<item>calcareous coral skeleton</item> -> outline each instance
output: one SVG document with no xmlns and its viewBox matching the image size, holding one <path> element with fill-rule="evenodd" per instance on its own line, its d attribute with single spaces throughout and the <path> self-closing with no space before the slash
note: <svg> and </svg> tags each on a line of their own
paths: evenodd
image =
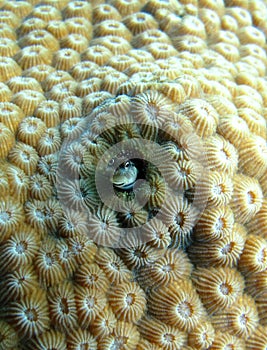
<svg viewBox="0 0 267 350">
<path fill-rule="evenodd" d="M 258 350 L 267 349 L 267 134 L 267 19 L 266 0 L 116 0 L 1 0 L 0 5 L 0 330 L 0 350 L 69 350 L 80 349 L 103 350 Z"/>
</svg>

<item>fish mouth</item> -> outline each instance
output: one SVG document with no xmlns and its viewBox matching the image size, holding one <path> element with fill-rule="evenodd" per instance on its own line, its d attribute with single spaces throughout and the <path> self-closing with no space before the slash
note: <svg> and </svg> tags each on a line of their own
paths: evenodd
<svg viewBox="0 0 267 350">
<path fill-rule="evenodd" d="M 128 184 L 121 183 L 115 184 L 114 185 L 114 186 L 119 188 L 125 190 L 131 189 L 134 185 L 135 181 L 132 182 Z"/>
</svg>

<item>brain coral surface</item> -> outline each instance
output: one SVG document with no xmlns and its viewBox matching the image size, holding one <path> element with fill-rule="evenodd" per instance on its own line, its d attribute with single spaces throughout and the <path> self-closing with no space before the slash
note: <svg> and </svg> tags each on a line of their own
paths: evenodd
<svg viewBox="0 0 267 350">
<path fill-rule="evenodd" d="M 265 0 L 95 0 L 89 1 L 47 0 L 9 1 L 1 0 L 0 6 L 0 350 L 82 350 L 263 350 L 267 348 L 267 89 L 266 62 L 267 7 Z"/>
</svg>

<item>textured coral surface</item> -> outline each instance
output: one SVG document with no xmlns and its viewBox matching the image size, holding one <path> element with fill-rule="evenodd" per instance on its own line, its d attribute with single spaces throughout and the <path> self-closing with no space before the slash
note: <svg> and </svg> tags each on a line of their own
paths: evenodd
<svg viewBox="0 0 267 350">
<path fill-rule="evenodd" d="M 90 1 L 48 0 L 8 1 L 0 0 L 0 350 L 62 350 L 66 349 L 109 350 L 263 350 L 267 348 L 267 89 L 266 64 L 267 6 L 265 0 L 95 0 Z"/>
</svg>

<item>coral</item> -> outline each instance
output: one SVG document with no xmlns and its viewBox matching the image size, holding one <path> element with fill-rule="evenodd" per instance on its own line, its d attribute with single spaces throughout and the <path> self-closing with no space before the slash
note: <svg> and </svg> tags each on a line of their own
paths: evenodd
<svg viewBox="0 0 267 350">
<path fill-rule="evenodd" d="M 125 248 L 118 250 L 119 255 L 120 255 L 127 266 L 131 269 L 139 269 L 146 266 L 150 266 L 152 264 L 158 259 L 161 254 L 161 251 L 150 246 L 145 244 L 141 244 L 137 237 L 127 238 L 125 240 Z"/>
<path fill-rule="evenodd" d="M 12 101 L 14 103 L 24 112 L 26 116 L 30 116 L 32 115 L 34 111 L 41 102 L 45 100 L 45 99 L 44 95 L 40 92 L 31 90 L 22 90 L 14 95 Z"/>
<path fill-rule="evenodd" d="M 18 140 L 33 147 L 36 147 L 39 140 L 46 130 L 46 125 L 40 119 L 33 117 L 27 117 L 23 119 L 23 120 L 19 125 L 17 134 Z"/>
<path fill-rule="evenodd" d="M 56 252 L 60 264 L 67 277 L 72 276 L 78 265 L 78 263 L 75 259 L 75 256 L 73 252 L 68 245 L 68 244 L 65 239 L 62 239 L 58 242 L 57 247 L 57 252 Z"/>
<path fill-rule="evenodd" d="M 93 263 L 94 264 L 89 264 L 87 263 L 80 267 L 75 273 L 75 280 L 79 286 L 80 285 L 87 288 L 87 290 L 98 291 L 96 290 L 101 290 L 105 292 L 108 288 L 109 284 L 109 282 L 104 272 L 97 264 Z"/>
<path fill-rule="evenodd" d="M 167 350 L 175 350 L 183 349 L 183 345 L 184 345 L 186 341 L 185 332 L 182 332 L 178 329 L 172 326 L 164 324 L 158 320 L 151 318 L 145 317 L 140 320 L 139 325 L 139 329 L 141 334 L 144 338 L 149 340 L 151 343 L 156 344 L 162 349 Z"/>
<path fill-rule="evenodd" d="M 92 25 L 90 21 L 83 17 L 75 17 L 67 19 L 66 19 L 64 23 L 65 23 L 69 34 L 78 34 L 82 35 L 88 39 L 91 39 L 92 37 Z"/>
<path fill-rule="evenodd" d="M 34 8 L 30 15 L 30 17 L 37 18 L 39 18 L 47 22 L 54 20 L 61 20 L 61 15 L 60 11 L 53 6 L 47 5 L 42 5 Z"/>
<path fill-rule="evenodd" d="M 33 18 L 30 18 L 21 23 L 21 24 L 18 29 L 19 36 L 21 36 L 21 37 L 28 34 L 29 33 L 34 30 L 45 29 L 46 23 L 42 19 L 35 17 L 31 17 Z"/>
<path fill-rule="evenodd" d="M 59 221 L 59 228 L 58 226 L 60 236 L 65 238 L 70 237 L 74 238 L 77 235 L 85 234 L 87 230 L 87 228 L 86 217 L 81 213 L 67 209 L 68 210 L 65 210 Z"/>
<path fill-rule="evenodd" d="M 0 38 L 0 50 L 1 56 L 11 57 L 15 55 L 19 50 L 19 46 L 13 41 L 10 39 L 4 38 Z"/>
<path fill-rule="evenodd" d="M 88 48 L 88 49 L 83 52 L 82 57 L 83 60 L 90 61 L 95 63 L 101 66 L 102 66 L 109 61 L 108 60 L 112 57 L 112 54 L 110 50 L 106 47 L 102 45 L 95 45 Z"/>
<path fill-rule="evenodd" d="M 137 12 L 137 13 L 132 14 L 124 18 L 124 23 L 132 33 L 135 37 L 133 39 L 133 44 L 136 42 L 138 34 L 147 33 L 147 31 L 151 30 L 156 29 L 158 28 L 158 24 L 154 18 L 150 14 L 141 12 Z"/>
<path fill-rule="evenodd" d="M 200 9 L 199 10 L 199 17 L 201 20 L 205 28 L 206 34 L 210 36 L 215 34 L 219 32 L 220 26 L 222 21 L 221 19 L 216 12 L 216 11 L 206 8 L 202 8 Z"/>
<path fill-rule="evenodd" d="M 218 123 L 218 115 L 216 111 L 209 103 L 198 99 L 190 100 L 181 105 L 179 109 L 179 112 L 189 118 L 194 125 L 196 130 L 196 134 L 202 137 L 207 137 L 213 135 L 215 131 L 216 127 Z"/>
<path fill-rule="evenodd" d="M 6 158 L 9 153 L 9 152 L 13 147 L 15 143 L 15 139 L 14 135 L 10 129 L 3 123 L 1 121 L 0 126 L 0 140 L 1 144 L 0 157 L 2 158 Z"/>
<path fill-rule="evenodd" d="M 128 41 L 130 41 L 132 36 L 130 32 L 121 22 L 113 20 L 105 20 L 94 26 L 94 33 L 95 37 L 103 37 L 109 35 L 113 35 L 125 38 Z"/>
<path fill-rule="evenodd" d="M 24 171 L 15 166 L 10 165 L 6 168 L 6 172 L 9 188 L 9 194 L 20 202 L 23 203 L 25 202 L 28 196 L 29 180 L 29 176 L 26 175 Z"/>
<path fill-rule="evenodd" d="M 88 347 L 88 348 L 93 350 L 97 350 L 97 342 L 94 338 L 90 333 L 89 331 L 85 330 L 78 329 L 73 331 L 68 335 L 67 340 L 68 347 L 70 350 L 74 350 L 79 348 L 80 347 Z"/>
<path fill-rule="evenodd" d="M 190 246 L 188 250 L 189 256 L 192 262 L 200 266 L 223 266 L 236 267 L 244 248 L 246 236 L 247 233 L 245 229 L 242 225 L 235 223 L 231 232 L 220 239 L 218 239 L 213 242 L 208 241 L 206 242 L 194 242 Z M 209 250 L 209 255 L 206 254 L 207 250 Z"/>
<path fill-rule="evenodd" d="M 267 167 L 266 148 L 266 144 L 265 139 L 256 135 L 252 135 L 246 138 L 245 138 L 243 142 L 239 145 L 238 149 L 239 153 L 239 159 L 240 169 L 247 175 L 255 177 L 259 177 L 265 173 Z M 253 167 L 251 161 L 253 158 Z M 245 146 L 243 146 L 246 145 L 246 149 Z"/>
<path fill-rule="evenodd" d="M 244 294 L 243 296 L 239 297 L 233 305 L 227 310 L 218 312 L 213 318 L 213 323 L 215 328 L 223 332 L 225 331 L 237 337 L 242 339 L 246 339 L 251 336 L 257 327 L 259 319 L 256 304 L 254 300 L 249 296 Z"/>
<path fill-rule="evenodd" d="M 60 150 L 61 143 L 61 139 L 60 134 L 57 128 L 50 128 L 45 131 L 45 132 L 41 137 L 38 142 L 37 146 L 37 150 L 40 156 L 43 156 L 49 154 L 55 153 Z"/>
<path fill-rule="evenodd" d="M 32 341 L 30 345 L 30 349 L 41 350 L 41 349 L 45 349 L 54 348 L 58 350 L 62 350 L 66 349 L 66 340 L 64 335 L 58 331 L 53 330 L 49 330 L 47 331 L 42 333 L 39 337 Z"/>
<path fill-rule="evenodd" d="M 168 228 L 171 235 L 172 241 L 172 246 L 179 247 L 185 247 L 188 245 L 198 212 L 185 198 L 179 196 L 175 196 L 166 203 L 163 207 L 159 217 Z"/>
<path fill-rule="evenodd" d="M 11 150 L 8 155 L 9 161 L 16 166 L 22 170 L 28 175 L 33 175 L 36 169 L 38 160 L 39 158 L 37 153 L 35 149 L 31 146 L 21 142 L 17 142 L 16 144 Z"/>
<path fill-rule="evenodd" d="M 88 227 L 89 225 L 89 234 L 91 238 L 96 242 L 101 245 L 108 246 L 112 246 L 118 239 L 120 234 L 117 220 L 115 212 L 111 208 L 105 207 L 100 206 L 97 210 L 97 212 L 89 218 Z"/>
<path fill-rule="evenodd" d="M 171 104 L 165 96 L 157 92 L 150 91 L 139 95 L 133 101 L 131 110 L 134 116 L 134 118 L 138 124 L 140 123 L 143 134 L 144 137 L 149 139 L 151 133 L 153 136 L 153 132 L 156 132 L 156 129 L 161 127 L 164 119 L 167 118 L 168 113 L 171 108 Z"/>
<path fill-rule="evenodd" d="M 2 201 L 1 200 L 0 207 L 0 215 L 1 221 L 0 219 L 1 237 L 1 242 L 5 241 L 19 226 L 22 223 L 23 219 L 23 214 L 24 214 L 22 205 L 18 202 L 13 200 L 12 198 L 8 198 L 8 200 Z"/>
<path fill-rule="evenodd" d="M 165 82 L 167 83 L 163 83 L 161 88 L 160 89 L 161 93 L 162 92 L 169 98 L 174 102 L 179 103 L 183 103 L 186 98 L 185 92 L 183 87 L 181 84 L 177 83 L 169 83 Z M 162 73 L 170 78 L 175 78 L 177 74 L 177 73 L 174 68 L 170 67 L 170 70 L 168 67 L 164 66 L 162 68 Z M 190 123 L 188 119 L 187 121 L 184 117 L 183 119 L 185 123 L 188 121 L 188 126 Z M 174 117 L 175 120 L 175 114 L 173 117 Z M 181 114 L 180 117 L 181 119 Z"/>
<path fill-rule="evenodd" d="M 139 204 L 137 203 L 126 202 L 126 203 L 120 206 L 119 211 L 118 218 L 121 222 L 123 226 L 128 227 L 137 227 L 146 223 L 147 219 L 147 213 L 145 210 L 141 209 Z"/>
<path fill-rule="evenodd" d="M 20 40 L 19 43 L 22 48 L 29 46 L 33 46 L 38 45 L 42 46 L 48 49 L 52 52 L 59 50 L 59 43 L 57 39 L 51 34 L 47 31 L 42 29 L 38 29 L 36 30 L 30 31 L 27 35 L 23 36 Z"/>
<path fill-rule="evenodd" d="M 119 286 L 115 286 L 110 288 L 108 292 L 108 300 L 113 312 L 117 319 L 128 322 L 134 323 L 138 321 L 142 316 L 145 310 L 146 302 L 145 293 L 137 283 L 133 282 L 127 282 Z"/>
<path fill-rule="evenodd" d="M 221 117 L 218 127 L 218 133 L 228 140 L 236 147 L 238 147 L 242 141 L 242 140 L 246 139 L 249 135 L 249 128 L 245 120 L 240 117 L 241 116 L 235 115 L 228 115 L 222 118 Z"/>
<path fill-rule="evenodd" d="M 18 337 L 14 329 L 6 322 L 2 320 L 0 322 L 0 336 L 1 334 L 0 348 L 1 350 L 8 349 L 8 350 L 13 348 L 17 346 L 18 342 Z"/>
<path fill-rule="evenodd" d="M 93 24 L 107 20 L 117 20 L 117 21 L 121 20 L 121 17 L 119 13 L 116 8 L 110 5 L 105 3 L 106 4 L 101 4 L 93 8 Z"/>
<path fill-rule="evenodd" d="M 8 86 L 6 84 L 2 83 L 0 83 L 0 98 L 2 102 L 3 103 L 8 102 L 10 101 L 12 97 L 12 93 Z"/>
<path fill-rule="evenodd" d="M 12 11 L 6 10 L 2 10 L 1 13 L 0 18 L 0 22 L 8 24 L 11 27 L 15 29 L 16 28 L 19 26 L 20 20 L 18 16 L 14 13 Z"/>
<path fill-rule="evenodd" d="M 96 255 L 96 262 L 99 266 L 105 273 L 109 280 L 111 284 L 116 285 L 122 284 L 131 279 L 132 277 L 131 273 L 121 259 L 116 254 L 114 251 L 108 248 L 99 248 L 99 249 Z"/>
<path fill-rule="evenodd" d="M 47 48 L 46 48 L 42 45 L 37 45 L 37 44 L 33 46 L 27 46 L 18 52 L 17 53 L 14 57 L 19 65 L 25 70 L 33 67 L 39 65 L 47 64 L 47 65 L 51 64 L 52 58 L 52 52 Z M 15 76 L 19 74 L 14 74 L 11 76 Z"/>
<path fill-rule="evenodd" d="M 95 38 L 91 43 L 92 46 L 99 45 L 101 45 L 105 47 L 111 51 L 112 53 L 116 55 L 125 54 L 131 49 L 131 46 L 129 42 L 125 39 L 120 36 L 114 35 L 107 35 L 99 38 Z"/>
<path fill-rule="evenodd" d="M 9 194 L 8 187 L 9 185 L 7 176 L 4 170 L 4 167 L 0 167 L 0 177 L 1 175 L 0 185 L 1 197 L 4 197 L 8 195 Z"/>
<path fill-rule="evenodd" d="M 202 242 L 215 241 L 221 239 L 229 235 L 233 229 L 234 221 L 234 216 L 229 206 L 222 206 L 216 207 L 206 208 L 203 212 L 199 220 L 196 225 L 195 236 L 197 241 L 204 241 Z"/>
<path fill-rule="evenodd" d="M 261 208 L 254 217 L 248 224 L 248 227 L 250 231 L 250 233 L 255 234 L 255 235 L 264 237 L 265 239 L 267 238 L 266 229 L 267 225 L 266 224 L 267 215 L 266 214 L 266 204 L 267 206 L 266 198 L 264 198 L 262 204 Z"/>
<path fill-rule="evenodd" d="M 59 20 L 56 20 L 49 22 L 46 27 L 46 29 L 50 34 L 51 32 L 52 36 L 58 40 L 60 40 L 67 36 L 68 32 L 67 27 L 65 22 Z"/>
<path fill-rule="evenodd" d="M 78 81 L 81 81 L 90 79 L 91 76 L 93 71 L 97 68 L 97 64 L 90 62 L 87 60 L 78 63 L 72 67 L 71 72 L 73 78 Z M 88 94 L 90 92 L 89 90 Z"/>
<path fill-rule="evenodd" d="M 61 47 L 64 48 L 69 48 L 81 53 L 88 47 L 88 39 L 84 36 L 80 34 L 70 34 L 62 39 L 61 42 Z"/>
<path fill-rule="evenodd" d="M 78 143 L 74 143 L 67 147 L 66 148 L 61 156 L 61 158 L 62 166 L 74 177 L 85 173 L 86 172 L 88 157 L 86 157 L 86 150 L 84 146 L 78 144 Z"/>
<path fill-rule="evenodd" d="M 13 77 L 15 78 L 11 78 L 7 83 L 7 84 L 14 94 L 22 90 L 35 90 L 41 92 L 42 92 L 42 89 L 40 85 L 37 80 L 31 77 Z"/>
<path fill-rule="evenodd" d="M 0 78 L 1 82 L 5 82 L 14 77 L 19 76 L 21 75 L 22 71 L 21 67 L 16 63 L 16 61 L 9 57 L 1 57 L 0 62 Z"/>
<path fill-rule="evenodd" d="M 3 8 L 6 10 L 13 12 L 13 13 L 22 17 L 26 17 L 32 10 L 32 5 L 29 3 L 25 1 L 18 2 L 20 3 L 14 2 L 6 3 Z"/>
<path fill-rule="evenodd" d="M 244 344 L 244 343 L 241 339 L 236 337 L 232 335 L 227 332 L 222 332 L 219 331 L 215 332 L 215 337 L 213 342 L 210 348 L 212 350 L 222 350 L 229 346 L 233 347 L 237 349 L 245 349 Z"/>
<path fill-rule="evenodd" d="M 48 306 L 45 292 L 38 288 L 33 294 L 28 294 L 18 301 L 15 301 L 10 304 L 6 312 L 9 320 L 14 327 L 18 332 L 19 336 L 24 339 L 30 338 L 34 335 L 37 335 L 43 332 L 49 328 L 50 322 L 48 310 Z"/>
<path fill-rule="evenodd" d="M 29 186 L 30 196 L 35 199 L 39 200 L 44 201 L 49 198 L 52 194 L 52 187 L 50 183 L 45 176 L 38 174 L 34 174 L 30 179 Z"/>
<path fill-rule="evenodd" d="M 185 191 L 195 186 L 198 180 L 200 169 L 199 164 L 191 160 L 183 159 L 185 160 L 177 160 L 177 162 L 172 162 L 166 170 L 166 179 L 169 185 L 172 189 L 181 191 Z M 187 145 L 182 145 L 186 148 Z M 180 141 L 183 142 L 183 140 Z"/>
<path fill-rule="evenodd" d="M 112 350 L 214 350 L 237 349 L 262 350 L 266 348 L 267 224 L 266 208 L 267 178 L 266 120 L 267 116 L 266 47 L 266 2 L 262 0 L 60 0 L 0 1 L 0 259 L 0 350 L 74 349 Z"/>
<path fill-rule="evenodd" d="M 113 339 L 115 340 L 115 344 L 119 343 L 122 346 L 126 348 L 124 349 L 134 350 L 138 343 L 140 335 L 138 331 L 137 332 L 137 327 L 133 324 L 127 322 L 119 321 L 116 326 L 113 333 Z"/>
<path fill-rule="evenodd" d="M 102 80 L 102 85 L 101 83 L 100 89 L 102 89 L 109 92 L 110 93 L 115 95 L 120 85 L 126 81 L 127 80 L 127 76 L 125 74 L 118 72 L 114 72 L 109 75 Z"/>
<path fill-rule="evenodd" d="M 63 15 L 65 19 L 68 18 L 79 17 L 83 17 L 90 21 L 92 20 L 92 9 L 91 4 L 86 2 L 80 1 L 70 1 L 64 9 L 63 11 Z"/>
<path fill-rule="evenodd" d="M 260 350 L 265 348 L 267 343 L 266 332 L 266 327 L 259 326 L 255 331 L 252 336 L 248 340 L 246 345 L 248 350 L 253 350 L 251 349 Z"/>
<path fill-rule="evenodd" d="M 257 213 L 261 209 L 263 198 L 263 194 L 261 188 L 257 179 L 253 178 L 241 174 L 237 174 L 233 179 L 234 189 L 231 203 L 231 207 L 235 216 L 236 221 L 242 224 L 246 223 L 252 219 Z"/>
<path fill-rule="evenodd" d="M 100 289 L 95 289 L 89 288 L 89 289 L 84 286 L 75 286 L 75 298 L 77 310 L 78 320 L 79 324 L 82 329 L 87 329 L 90 325 L 104 308 L 107 303 L 105 293 Z"/>
<path fill-rule="evenodd" d="M 57 172 L 57 168 L 58 160 L 56 155 L 54 154 L 50 154 L 52 155 L 43 156 L 40 158 L 37 164 L 37 171 L 41 174 L 45 175 L 52 184 L 55 185 L 56 181 Z"/>
<path fill-rule="evenodd" d="M 49 99 L 54 100 L 60 103 L 61 102 L 63 102 L 66 98 L 70 97 L 74 97 L 74 94 L 77 86 L 76 82 L 70 81 L 71 80 L 54 85 L 48 93 Z M 68 108 L 67 110 L 67 116 L 68 114 Z"/>
<path fill-rule="evenodd" d="M 148 300 L 148 310 L 152 315 L 166 324 L 174 326 L 183 331 L 190 332 L 199 324 L 201 319 L 205 316 L 205 310 L 201 303 L 201 302 L 197 293 L 190 282 L 186 280 L 181 283 L 173 283 L 172 285 L 153 290 Z"/>
<path fill-rule="evenodd" d="M 201 180 L 199 186 L 199 190 L 196 196 L 196 200 L 201 201 L 205 198 L 209 206 L 221 206 L 229 204 L 233 194 L 233 184 L 231 178 L 226 174 L 215 171 L 209 173 L 206 177 Z"/>
<path fill-rule="evenodd" d="M 107 306 L 100 312 L 99 312 L 95 319 L 90 326 L 90 331 L 98 338 L 103 338 L 111 334 L 112 334 L 117 322 L 115 317 L 111 309 Z"/>
<path fill-rule="evenodd" d="M 74 80 L 70 74 L 69 73 L 62 70 L 54 70 L 45 75 L 44 79 L 42 79 L 42 84 L 44 91 L 49 91 L 56 85 L 65 82 L 71 81 L 73 82 Z"/>
<path fill-rule="evenodd" d="M 1 245 L 0 252 L 0 256 L 2 260 L 3 258 L 3 263 L 1 267 L 1 271 L 12 271 L 23 265 L 30 265 L 33 261 L 33 259 L 36 255 L 40 246 L 39 242 L 39 238 L 37 234 L 29 227 L 25 226 L 18 231 L 18 232 L 14 234 Z"/>
<path fill-rule="evenodd" d="M 235 269 L 223 268 L 199 268 L 192 272 L 192 279 L 198 293 L 199 294 L 204 305 L 209 314 L 217 313 L 220 310 L 224 310 L 231 306 L 235 302 L 240 295 L 241 297 L 244 287 L 244 281 L 242 277 Z"/>
<path fill-rule="evenodd" d="M 248 235 L 243 252 L 240 258 L 239 263 L 239 268 L 241 272 L 245 275 L 250 275 L 254 272 L 260 272 L 265 270 L 267 266 L 267 244 L 265 239 L 261 237 L 252 235 Z"/>
<path fill-rule="evenodd" d="M 150 245 L 153 247 L 163 249 L 163 248 L 167 248 L 171 242 L 171 239 L 170 234 L 166 225 L 161 221 L 156 218 L 154 218 L 154 220 L 147 223 L 147 224 L 142 231 L 145 236 L 148 243 Z"/>
<path fill-rule="evenodd" d="M 96 252 L 97 248 L 93 242 L 89 239 L 87 235 L 79 235 L 72 238 L 69 238 L 67 241 L 70 251 L 73 255 L 77 264 L 90 264 L 93 262 Z M 102 276 L 104 281 L 106 280 L 106 277 L 102 272 L 101 275 Z"/>
<path fill-rule="evenodd" d="M 171 41 L 170 40 L 166 34 L 160 30 L 156 29 L 149 29 L 139 34 L 135 35 L 132 41 L 133 46 L 138 48 L 139 46 L 140 48 L 142 47 L 150 44 L 155 42 L 160 43 L 170 44 Z"/>
<path fill-rule="evenodd" d="M 36 289 L 37 291 L 39 286 L 38 282 L 38 278 L 36 273 L 32 265 L 23 265 L 25 266 L 20 266 L 15 270 L 3 275 L 5 279 L 0 282 L 2 292 L 0 300 L 1 300 L 1 305 L 5 305 L 12 301 L 19 300 L 23 297 L 33 293 Z"/>
<path fill-rule="evenodd" d="M 58 257 L 54 253 L 56 247 L 56 243 L 50 238 L 47 238 L 47 240 L 43 241 L 35 259 L 35 268 L 36 268 L 40 284 L 45 287 L 53 286 L 64 280 L 65 276 L 64 272 L 61 268 Z"/>
<path fill-rule="evenodd" d="M 67 282 L 49 289 L 47 296 L 48 300 L 49 308 L 50 312 L 51 322 L 53 322 L 55 328 L 63 332 L 68 333 L 69 329 L 77 328 L 77 314 L 75 301 L 74 292 L 72 284 Z"/>
<path fill-rule="evenodd" d="M 237 171 L 238 161 L 238 153 L 236 149 L 230 142 L 223 138 L 219 136 L 213 136 L 208 138 L 205 145 L 206 147 L 206 151 L 207 161 L 209 165 L 212 170 L 217 170 L 225 173 L 231 175 Z"/>
<path fill-rule="evenodd" d="M 70 97 L 66 97 L 60 104 L 60 117 L 61 121 L 69 120 L 69 119 L 73 118 L 77 118 L 81 116 L 82 112 L 82 101 L 79 97 L 73 96 L 68 96 Z"/>
<path fill-rule="evenodd" d="M 80 57 L 79 53 L 75 50 L 70 48 L 63 48 L 55 53 L 53 57 L 53 64 L 57 70 L 69 71 L 72 67 L 80 61 Z"/>
<path fill-rule="evenodd" d="M 174 249 L 168 249 L 165 254 L 152 264 L 141 269 L 139 274 L 138 279 L 142 286 L 154 287 L 165 286 L 172 284 L 172 283 L 186 279 L 190 277 L 192 267 L 186 255 L 181 251 L 178 252 Z"/>
<path fill-rule="evenodd" d="M 142 5 L 140 1 L 136 0 L 133 0 L 129 2 L 124 0 L 111 0 L 110 2 L 118 11 L 121 15 L 123 17 L 124 17 L 133 13 L 136 13 L 140 9 Z"/>
<path fill-rule="evenodd" d="M 0 22 L 0 26 L 1 32 L 0 37 L 2 38 L 6 38 L 11 39 L 15 41 L 16 39 L 16 34 L 14 29 L 10 26 L 9 25 L 4 23 L 5 22 Z"/>
<path fill-rule="evenodd" d="M 188 335 L 188 344 L 194 348 L 199 349 L 203 349 L 210 348 L 210 347 L 213 342 L 215 337 L 215 333 L 214 329 L 212 325 L 209 321 L 203 321 L 203 323 L 201 323 L 195 327 L 192 332 Z"/>
<path fill-rule="evenodd" d="M 24 71 L 25 76 L 27 76 L 35 78 L 38 82 L 42 83 L 47 77 L 49 75 L 56 70 L 55 69 L 55 68 L 45 64 L 39 64 L 41 65 L 34 66 Z"/>
</svg>

